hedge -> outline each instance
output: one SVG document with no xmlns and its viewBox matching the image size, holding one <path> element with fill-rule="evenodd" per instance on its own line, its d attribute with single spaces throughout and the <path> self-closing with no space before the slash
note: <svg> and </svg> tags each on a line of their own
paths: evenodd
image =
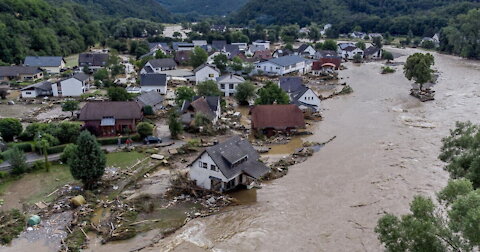
<svg viewBox="0 0 480 252">
<path fill-rule="evenodd" d="M 62 153 L 68 144 L 64 144 L 62 145 L 61 145 L 50 147 L 47 149 L 47 153 L 49 154 L 53 154 Z"/>
<path fill-rule="evenodd" d="M 20 142 L 16 143 L 11 143 L 7 145 L 12 148 L 14 147 L 17 147 L 24 152 L 32 152 L 33 150 L 32 146 L 32 142 Z"/>
<path fill-rule="evenodd" d="M 114 145 L 118 144 L 118 137 L 110 137 L 108 138 L 97 138 L 97 142 L 101 145 Z M 130 136 L 126 136 L 119 138 L 121 139 L 121 143 L 124 144 L 127 139 L 131 138 L 134 142 L 138 142 L 142 140 L 138 134 L 136 134 L 129 137 Z"/>
</svg>

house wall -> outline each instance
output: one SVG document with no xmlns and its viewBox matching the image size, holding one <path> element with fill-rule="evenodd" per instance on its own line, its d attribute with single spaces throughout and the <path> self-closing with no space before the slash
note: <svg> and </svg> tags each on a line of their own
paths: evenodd
<svg viewBox="0 0 480 252">
<path fill-rule="evenodd" d="M 218 88 L 221 90 L 225 97 L 233 96 L 235 94 L 236 90 L 236 88 L 239 83 L 231 82 L 220 82 L 222 83 L 218 83 Z M 222 86 L 223 84 L 223 88 Z"/>
<path fill-rule="evenodd" d="M 304 93 L 300 98 L 299 101 L 300 101 L 307 104 L 317 106 L 317 110 L 316 111 L 318 112 L 320 108 L 320 104 L 321 102 L 317 95 L 313 92 L 314 91 L 310 89 Z"/>
<path fill-rule="evenodd" d="M 356 54 L 360 54 L 363 58 L 363 50 L 356 48 L 358 49 L 356 49 L 352 51 L 347 51 L 343 50 L 342 53 L 342 58 L 346 58 L 350 60 L 352 60 Z"/>
<path fill-rule="evenodd" d="M 42 67 L 40 68 L 48 73 L 56 74 L 60 73 L 61 67 L 62 66 L 59 66 L 55 67 Z"/>
<path fill-rule="evenodd" d="M 59 83 L 55 83 L 53 84 L 52 85 L 52 93 L 54 97 L 58 97 L 61 96 L 61 90 L 59 90 Z"/>
<path fill-rule="evenodd" d="M 210 67 L 204 67 L 195 73 L 196 83 L 196 84 L 209 80 L 214 80 L 214 81 L 219 77 L 219 73 L 215 70 Z"/>
<path fill-rule="evenodd" d="M 368 59 L 381 59 L 382 57 L 382 50 L 379 50 L 379 51 L 372 55 L 369 55 L 365 57 Z"/>
<path fill-rule="evenodd" d="M 33 75 L 29 74 L 20 74 L 18 78 L 20 81 L 33 80 L 37 80 L 41 78 L 43 78 L 43 72 L 38 73 Z"/>
<path fill-rule="evenodd" d="M 152 86 L 148 85 L 150 86 L 142 86 L 141 88 L 141 92 L 148 92 L 153 90 L 161 94 L 166 94 L 167 90 L 167 85 L 163 86 L 157 85 L 159 86 Z"/>
<path fill-rule="evenodd" d="M 85 126 L 94 128 L 101 136 L 114 136 L 118 134 L 118 133 L 122 133 L 124 127 L 128 127 L 130 129 L 130 133 L 132 133 L 136 132 L 136 124 L 141 120 L 129 119 L 123 119 L 121 120 L 116 120 L 115 122 L 115 126 L 111 127 L 104 127 L 100 126 L 101 122 L 100 120 L 94 120 L 84 121 Z"/>
<path fill-rule="evenodd" d="M 30 89 L 32 90 L 25 90 L 21 92 L 22 99 L 23 98 L 36 98 L 38 95 L 35 89 Z"/>
<path fill-rule="evenodd" d="M 305 61 L 304 61 L 285 67 L 280 66 L 267 61 L 267 62 L 258 63 L 256 69 L 257 71 L 260 70 L 267 74 L 282 75 L 289 74 L 287 73 L 297 72 L 297 70 L 300 74 L 304 74 L 309 71 L 306 69 L 306 65 Z"/>
<path fill-rule="evenodd" d="M 252 42 L 252 45 L 257 46 L 262 46 L 267 49 L 271 48 L 270 47 L 270 43 L 267 42 L 263 43 L 256 42 Z"/>
<path fill-rule="evenodd" d="M 81 95 L 86 92 L 86 87 L 81 81 L 74 78 L 70 78 L 60 82 L 62 96 L 67 97 L 76 97 Z"/>
<path fill-rule="evenodd" d="M 210 190 L 211 188 L 211 183 L 210 176 L 217 178 L 225 182 L 229 181 L 222 173 L 217 167 L 216 171 L 211 170 L 212 165 L 216 165 L 212 159 L 208 154 L 209 153 L 204 152 L 190 167 L 189 175 L 190 179 L 196 181 L 197 186 Z M 207 163 L 207 169 L 200 167 L 200 163 Z"/>
</svg>

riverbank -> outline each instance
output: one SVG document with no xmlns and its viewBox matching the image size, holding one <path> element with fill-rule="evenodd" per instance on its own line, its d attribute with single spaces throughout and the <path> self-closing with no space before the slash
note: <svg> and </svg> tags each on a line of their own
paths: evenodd
<svg viewBox="0 0 480 252">
<path fill-rule="evenodd" d="M 310 251 L 379 251 L 383 250 L 373 230 L 379 217 L 385 213 L 404 214 L 408 212 L 409 203 L 415 194 L 431 196 L 446 184 L 449 175 L 442 170 L 443 165 L 437 158 L 442 137 L 446 136 L 456 121 L 472 120 L 477 123 L 480 119 L 478 108 L 480 101 L 480 62 L 470 61 L 451 56 L 434 53 L 440 77 L 436 87 L 437 95 L 435 101 L 422 103 L 409 95 L 410 83 L 404 78 L 401 66 L 396 67 L 396 74 L 380 75 L 382 63 L 372 62 L 360 65 L 347 64 L 347 70 L 340 72 L 340 76 L 355 90 L 354 94 L 334 98 L 323 102 L 325 120 L 314 127 L 314 136 L 307 137 L 307 141 L 324 142 L 334 135 L 338 138 L 302 164 L 291 167 L 287 176 L 267 184 L 257 192 L 257 203 L 205 218 L 193 220 L 184 227 L 152 248 L 144 251 L 210 251 L 214 250 L 243 251 L 305 250 Z M 414 49 L 403 49 L 387 48 L 393 52 L 407 55 L 419 51 Z M 406 55 L 395 60 L 403 63 L 406 59 Z"/>
</svg>

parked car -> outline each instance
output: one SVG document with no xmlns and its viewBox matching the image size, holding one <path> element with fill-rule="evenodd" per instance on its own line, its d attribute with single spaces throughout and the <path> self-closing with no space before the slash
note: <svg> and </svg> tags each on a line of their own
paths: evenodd
<svg viewBox="0 0 480 252">
<path fill-rule="evenodd" d="M 144 144 L 155 144 L 162 143 L 162 139 L 159 138 L 154 136 L 148 136 L 144 138 Z"/>
</svg>

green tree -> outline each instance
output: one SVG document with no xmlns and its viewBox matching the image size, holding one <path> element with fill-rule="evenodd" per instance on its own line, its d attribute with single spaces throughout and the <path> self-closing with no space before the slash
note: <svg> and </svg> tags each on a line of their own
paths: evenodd
<svg viewBox="0 0 480 252">
<path fill-rule="evenodd" d="M 429 54 L 416 53 L 411 55 L 407 58 L 406 64 L 404 66 L 404 74 L 408 80 L 414 80 L 415 83 L 419 84 L 421 91 L 423 88 L 423 84 L 424 84 L 432 80 L 433 76 L 433 71 L 431 67 L 434 63 L 434 59 L 433 55 Z"/>
<path fill-rule="evenodd" d="M 256 96 L 256 92 L 255 94 L 256 89 L 255 85 L 248 81 L 247 81 L 237 85 L 236 89 L 235 98 L 238 102 L 239 104 L 244 105 L 248 105 L 250 100 L 254 99 Z"/>
<path fill-rule="evenodd" d="M 203 64 L 207 61 L 208 57 L 208 55 L 206 51 L 200 47 L 195 47 L 191 55 L 190 62 L 191 60 L 191 65 L 195 68 Z"/>
<path fill-rule="evenodd" d="M 337 49 L 337 42 L 334 40 L 325 40 L 323 44 L 323 48 L 321 49 L 325 50 L 329 50 L 336 51 Z"/>
<path fill-rule="evenodd" d="M 155 59 L 168 58 L 169 58 L 169 55 L 165 54 L 162 50 L 157 50 L 155 53 Z"/>
<path fill-rule="evenodd" d="M 94 75 L 94 79 L 97 81 L 101 81 L 103 82 L 107 80 L 108 80 L 109 76 L 108 70 L 104 68 L 97 70 Z"/>
<path fill-rule="evenodd" d="M 2 118 L 4 119 L 0 119 L 0 136 L 6 141 L 11 141 L 15 138 L 14 137 L 18 136 L 22 133 L 23 129 L 22 125 L 20 121 L 20 120 L 13 118 Z"/>
<path fill-rule="evenodd" d="M 362 57 L 363 56 L 359 54 L 355 54 L 353 58 L 353 62 L 356 63 L 361 63 L 363 59 Z"/>
<path fill-rule="evenodd" d="M 17 175 L 24 173 L 27 169 L 28 168 L 25 155 L 22 150 L 21 150 L 17 147 L 13 147 L 11 151 L 9 151 L 7 158 L 10 164 L 12 169 L 11 172 L 12 174 Z"/>
<path fill-rule="evenodd" d="M 310 29 L 309 34 L 308 34 L 310 39 L 314 42 L 314 43 L 320 39 L 321 33 L 320 35 L 320 30 L 315 26 L 311 26 Z"/>
<path fill-rule="evenodd" d="M 199 112 L 195 114 L 194 121 L 194 126 L 197 128 L 204 127 L 208 126 L 212 124 L 211 120 L 204 114 L 200 112 Z"/>
<path fill-rule="evenodd" d="M 181 121 L 180 120 L 177 108 L 173 107 L 175 108 L 171 108 L 168 113 L 168 123 L 171 137 L 174 139 L 178 139 L 179 135 L 183 133 L 183 126 Z"/>
<path fill-rule="evenodd" d="M 462 57 L 478 59 L 480 58 L 480 47 L 478 42 L 480 38 L 479 29 L 480 31 L 480 23 L 477 21 L 480 20 L 480 10 L 477 8 L 471 8 L 467 14 L 461 14 L 450 20 L 449 26 L 443 28 L 440 33 L 440 50 L 462 56 Z"/>
<path fill-rule="evenodd" d="M 68 164 L 69 161 L 73 156 L 76 151 L 77 146 L 74 144 L 68 144 L 65 148 L 63 152 L 60 157 L 60 160 L 64 163 Z"/>
<path fill-rule="evenodd" d="M 372 43 L 372 44 L 376 47 L 381 49 L 383 46 L 382 42 L 382 38 L 379 36 L 375 36 L 374 38 L 373 36 Z"/>
<path fill-rule="evenodd" d="M 74 111 L 75 111 L 79 109 L 79 102 L 76 100 L 67 100 L 63 103 L 62 104 L 62 111 L 70 111 L 71 113 L 72 118 L 73 116 Z"/>
<path fill-rule="evenodd" d="M 284 48 L 291 51 L 294 51 L 293 45 L 291 43 L 287 43 Z"/>
<path fill-rule="evenodd" d="M 217 83 L 215 81 L 211 80 L 207 80 L 207 81 L 202 82 L 197 85 L 197 94 L 200 96 L 220 96 L 222 93 L 218 87 Z"/>
<path fill-rule="evenodd" d="M 84 188 L 88 190 L 93 188 L 103 175 L 105 170 L 106 162 L 106 158 L 104 153 L 101 149 L 94 136 L 87 131 L 83 131 L 78 138 L 76 145 L 77 146 L 74 152 L 69 161 L 70 170 L 72 175 L 75 179 L 81 180 L 84 186 Z"/>
<path fill-rule="evenodd" d="M 143 138 L 148 137 L 146 136 L 151 136 L 153 133 L 153 128 L 154 128 L 152 124 L 145 122 L 140 122 L 137 126 L 137 131 L 139 135 Z"/>
<path fill-rule="evenodd" d="M 281 89 L 278 85 L 270 81 L 268 82 L 267 82 L 265 86 L 260 89 L 259 89 L 257 93 L 258 97 L 255 101 L 255 104 L 259 105 L 272 104 L 276 103 L 277 104 L 287 104 L 291 101 L 287 93 Z"/>
<path fill-rule="evenodd" d="M 178 87 L 175 92 L 176 96 L 176 102 L 177 106 L 181 106 L 185 100 L 190 101 L 191 101 L 194 96 L 196 96 L 196 95 L 195 91 L 191 88 L 190 87 L 182 86 L 183 87 Z"/>
<path fill-rule="evenodd" d="M 232 62 L 230 66 L 234 71 L 238 72 L 243 70 L 243 61 L 240 57 L 236 56 L 232 59 Z"/>
<path fill-rule="evenodd" d="M 388 63 L 393 60 L 394 60 L 394 57 L 392 53 L 388 51 L 384 50 L 383 49 L 382 58 L 386 60 L 387 60 Z"/>
<path fill-rule="evenodd" d="M 144 115 L 154 115 L 155 113 L 152 107 L 153 106 L 147 105 L 143 107 L 143 111 Z"/>
<path fill-rule="evenodd" d="M 227 66 L 228 60 L 227 56 L 225 54 L 221 53 L 213 57 L 215 66 L 222 72 L 225 72 Z"/>
<path fill-rule="evenodd" d="M 420 43 L 422 44 L 420 45 L 422 48 L 429 49 L 434 49 L 435 47 L 435 46 L 434 42 L 429 40 L 426 40 Z"/>
<path fill-rule="evenodd" d="M 366 49 L 366 44 L 362 41 L 360 41 L 356 43 L 356 47 L 361 49 L 364 50 Z"/>
<path fill-rule="evenodd" d="M 128 101 L 131 97 L 131 96 L 124 88 L 118 87 L 111 87 L 107 89 L 107 95 L 111 101 Z"/>
</svg>

